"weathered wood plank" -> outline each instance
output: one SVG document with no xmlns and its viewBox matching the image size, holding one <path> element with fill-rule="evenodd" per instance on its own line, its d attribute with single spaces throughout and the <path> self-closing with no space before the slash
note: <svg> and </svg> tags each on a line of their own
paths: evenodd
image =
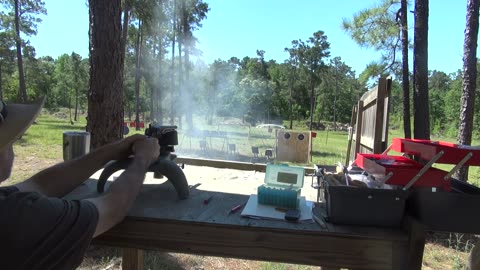
<svg viewBox="0 0 480 270">
<path fill-rule="evenodd" d="M 362 132 L 363 111 L 363 102 L 361 99 L 359 102 L 358 100 L 357 113 L 356 129 L 355 133 L 356 133 L 354 152 L 353 155 L 353 159 L 356 159 L 357 152 L 358 154 L 360 150 L 360 140 Z"/>
<path fill-rule="evenodd" d="M 382 138 L 384 131 L 384 116 L 389 113 L 385 111 L 385 101 L 386 95 L 387 83 L 385 78 L 379 78 L 378 91 L 376 102 L 376 109 L 377 113 L 375 117 L 373 140 L 374 141 L 373 146 L 373 152 L 377 154 L 377 153 L 381 153 L 384 151 L 383 146 Z"/>
<path fill-rule="evenodd" d="M 379 88 L 378 84 L 371 89 L 363 94 L 361 98 L 364 102 L 365 106 L 369 106 L 372 102 L 375 102 L 376 97 L 377 99 L 377 95 L 376 91 L 377 92 Z M 381 77 L 380 79 L 382 79 Z"/>
<path fill-rule="evenodd" d="M 253 163 L 233 161 L 222 160 L 208 159 L 197 158 L 181 157 L 177 157 L 174 161 L 178 164 L 186 164 L 196 166 L 206 166 L 214 168 L 226 169 L 243 170 L 250 170 L 260 172 L 266 172 L 266 164 L 260 163 Z M 310 167 L 304 167 L 306 174 L 310 174 L 314 172 L 314 168 Z"/>
<path fill-rule="evenodd" d="M 401 261 L 393 258 L 395 249 L 406 250 L 408 245 L 406 238 L 401 241 L 394 241 L 383 239 L 371 239 L 362 237 L 337 234 L 322 234 L 312 231 L 304 231 L 300 233 L 286 229 L 272 229 L 268 228 L 187 222 L 167 220 L 128 218 L 111 230 L 95 239 L 95 243 L 100 244 L 183 253 L 191 253 L 216 256 L 285 262 L 334 267 L 361 269 L 405 269 L 402 264 L 393 266 L 394 261 Z"/>
<path fill-rule="evenodd" d="M 134 248 L 123 248 L 122 257 L 122 269 L 125 270 L 143 270 L 144 268 L 144 254 L 143 250 L 138 249 Z"/>
<path fill-rule="evenodd" d="M 407 224 L 409 231 L 409 245 L 407 257 L 408 259 L 408 269 L 421 269 L 422 265 L 424 249 L 426 237 L 426 233 L 425 226 L 416 220 L 412 218 L 407 218 Z"/>
<path fill-rule="evenodd" d="M 356 153 L 382 153 L 387 147 L 389 116 L 388 112 L 389 108 L 389 100 L 391 84 L 391 78 L 380 78 L 377 86 L 364 94 L 359 101 L 359 109 L 357 115 L 357 122 L 356 127 L 359 131 L 360 135 L 356 134 L 355 141 L 355 145 Z M 362 103 L 360 109 L 360 101 Z"/>
</svg>

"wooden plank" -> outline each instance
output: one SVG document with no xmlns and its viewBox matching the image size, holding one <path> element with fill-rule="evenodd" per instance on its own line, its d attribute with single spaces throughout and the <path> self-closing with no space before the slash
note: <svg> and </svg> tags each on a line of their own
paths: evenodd
<svg viewBox="0 0 480 270">
<path fill-rule="evenodd" d="M 360 140 L 362 132 L 362 124 L 363 118 L 362 120 L 363 114 L 363 102 L 361 99 L 359 102 L 358 100 L 357 112 L 356 131 L 355 130 L 356 135 L 355 142 L 355 146 L 353 155 L 353 159 L 356 159 L 356 156 L 360 149 Z"/>
<path fill-rule="evenodd" d="M 260 163 L 253 163 L 232 161 L 222 160 L 206 159 L 196 158 L 182 157 L 178 157 L 173 161 L 179 164 L 185 164 L 197 166 L 204 166 L 216 168 L 227 169 L 244 170 L 248 170 L 262 172 L 266 172 L 266 164 Z M 314 168 L 310 167 L 304 167 L 306 174 L 310 174 L 314 173 Z M 326 165 L 322 165 L 322 167 L 330 167 L 334 168 L 334 166 Z"/>
<path fill-rule="evenodd" d="M 367 92 L 361 97 L 362 105 L 362 113 L 358 112 L 357 116 L 357 123 L 361 123 L 361 137 L 355 140 L 355 145 L 356 153 L 360 152 L 373 153 L 381 153 L 387 148 L 389 116 L 389 101 L 391 86 L 391 78 L 380 78 L 376 87 L 373 88 Z"/>
<path fill-rule="evenodd" d="M 376 102 L 376 110 L 375 114 L 374 121 L 373 148 L 373 153 L 377 154 L 384 152 L 382 141 L 382 139 L 385 127 L 383 125 L 384 121 L 385 107 L 385 92 L 387 88 L 386 82 L 385 78 L 379 78 L 378 88 Z"/>
<path fill-rule="evenodd" d="M 308 163 L 310 158 L 309 159 L 310 151 L 310 143 L 311 139 L 310 132 L 301 132 L 290 130 L 278 130 L 278 133 L 276 137 L 277 153 L 276 160 L 281 161 L 300 163 Z M 291 136 L 288 139 L 283 136 L 288 133 Z M 304 139 L 300 141 L 297 137 L 303 135 Z"/>
<path fill-rule="evenodd" d="M 368 136 L 362 135 L 360 141 L 361 146 L 363 146 L 371 150 L 369 151 L 372 152 L 374 144 L 374 140 L 373 138 Z"/>
<path fill-rule="evenodd" d="M 356 106 L 353 106 L 352 108 L 352 112 L 350 126 L 348 132 L 348 143 L 347 147 L 346 160 L 345 165 L 348 166 L 350 162 L 351 158 L 351 150 L 353 137 L 354 131 L 353 133 L 353 128 L 355 124 L 356 118 Z"/>
<path fill-rule="evenodd" d="M 385 114 L 383 126 L 384 127 L 383 131 L 383 135 L 382 139 L 385 143 L 384 149 L 385 148 L 386 149 L 387 148 L 389 143 L 388 139 L 389 119 L 389 111 L 391 99 L 391 93 L 392 79 L 389 75 L 389 77 L 387 77 L 386 86 L 386 93 L 385 91 L 386 96 L 385 101 L 385 107 L 384 111 L 386 112 Z"/>
<path fill-rule="evenodd" d="M 367 107 L 369 106 L 376 101 L 377 97 L 377 93 L 378 89 L 382 89 L 378 86 L 380 85 L 377 85 L 362 95 L 361 99 L 364 103 L 364 106 Z M 380 79 L 382 79 L 381 77 Z"/>
<path fill-rule="evenodd" d="M 408 269 L 422 269 L 422 265 L 424 249 L 426 237 L 426 230 L 424 225 L 420 223 L 412 217 L 407 217 L 406 220 L 409 231 L 409 245 L 407 257 L 408 259 L 408 266 L 407 264 Z"/>
<path fill-rule="evenodd" d="M 393 241 L 389 239 L 373 239 L 366 237 L 353 236 L 338 234 L 327 234 L 310 231 L 304 231 L 297 233 L 290 230 L 242 226 L 230 226 L 218 224 L 209 224 L 194 222 L 183 222 L 168 220 L 136 219 L 128 218 L 109 231 L 94 239 L 94 243 L 99 244 L 145 249 L 153 249 L 168 252 L 193 253 L 197 254 L 237 258 L 274 261 L 333 267 L 361 269 L 400 269 L 397 265 L 393 265 L 393 261 L 401 261 L 401 258 L 392 258 L 400 253 L 392 252 L 396 249 L 407 250 L 408 246 L 407 239 Z"/>
<path fill-rule="evenodd" d="M 178 156 L 174 161 L 178 164 L 185 164 L 197 166 L 205 166 L 209 167 L 225 169 L 246 170 L 250 170 L 262 172 L 265 172 L 266 168 L 266 164 L 258 163 L 239 162 L 223 160 L 207 159 L 198 158 L 182 157 Z"/>
<path fill-rule="evenodd" d="M 134 248 L 123 248 L 122 259 L 122 269 L 125 270 L 143 270 L 144 268 L 144 254 L 143 250 L 138 249 Z"/>
</svg>

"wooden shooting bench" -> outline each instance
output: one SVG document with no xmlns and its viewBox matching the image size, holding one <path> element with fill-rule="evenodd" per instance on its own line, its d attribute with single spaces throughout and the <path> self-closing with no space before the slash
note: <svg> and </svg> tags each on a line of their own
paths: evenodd
<svg viewBox="0 0 480 270">
<path fill-rule="evenodd" d="M 163 252 L 172 252 L 300 264 L 320 266 L 324 269 L 421 269 L 425 236 L 423 227 L 410 218 L 404 228 L 392 229 L 386 228 L 351 226 L 340 226 L 325 222 L 325 228 L 316 223 L 294 223 L 279 221 L 252 219 L 241 217 L 241 210 L 230 214 L 232 207 L 246 202 L 250 194 L 255 194 L 257 187 L 264 182 L 265 165 L 247 163 L 177 158 L 178 163 L 196 164 L 185 166 L 184 171 L 191 187 L 189 199 L 179 200 L 173 186 L 164 179 L 154 179 L 152 174 L 148 173 L 142 190 L 125 220 L 110 230 L 94 239 L 94 244 L 120 247 L 124 248 L 123 259 L 123 269 L 143 269 L 143 250 L 157 250 Z M 82 198 L 96 196 L 96 182 L 99 172 L 67 197 L 73 198 Z M 306 175 L 302 195 L 309 200 L 316 200 L 316 190 L 307 185 L 310 179 Z M 315 211 L 325 218 L 325 211 L 321 204 L 316 204 Z M 208 204 L 203 201 L 212 196 Z"/>
</svg>

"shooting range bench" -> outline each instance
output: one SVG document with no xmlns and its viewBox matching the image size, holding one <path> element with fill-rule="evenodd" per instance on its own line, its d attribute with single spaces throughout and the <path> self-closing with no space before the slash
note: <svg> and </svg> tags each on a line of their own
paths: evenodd
<svg viewBox="0 0 480 270">
<path fill-rule="evenodd" d="M 413 219 L 408 219 L 403 229 L 351 226 L 339 226 L 327 222 L 325 229 L 316 223 L 301 223 L 243 218 L 240 211 L 229 214 L 233 206 L 245 203 L 250 194 L 255 194 L 257 187 L 263 183 L 265 165 L 234 162 L 189 160 L 198 165 L 211 165 L 207 167 L 186 165 L 184 171 L 191 186 L 189 199 L 179 200 L 173 186 L 164 179 L 154 179 L 152 174 L 148 173 L 141 192 L 125 220 L 110 230 L 94 239 L 94 244 L 120 247 L 124 248 L 123 259 L 123 269 L 143 269 L 143 250 L 157 250 L 163 252 L 172 252 L 281 262 L 322 266 L 322 269 L 421 269 L 425 235 L 424 228 Z M 96 196 L 96 179 L 98 173 L 67 197 L 73 198 L 82 198 Z M 316 200 L 317 192 L 306 183 L 301 193 L 309 200 Z M 212 167 L 228 167 L 236 169 L 221 169 Z M 176 162 L 185 162 L 180 157 Z M 207 205 L 204 200 L 211 197 Z M 315 210 L 322 211 L 319 206 Z"/>
</svg>

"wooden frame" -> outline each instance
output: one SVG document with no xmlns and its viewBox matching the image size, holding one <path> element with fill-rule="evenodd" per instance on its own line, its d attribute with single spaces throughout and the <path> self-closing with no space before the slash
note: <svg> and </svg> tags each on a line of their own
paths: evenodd
<svg viewBox="0 0 480 270">
<path fill-rule="evenodd" d="M 418 237 L 424 232 L 416 230 L 410 234 L 397 232 L 387 233 L 381 237 L 370 236 L 368 232 L 360 233 L 333 233 L 317 231 L 310 231 L 266 228 L 255 226 L 239 226 L 224 224 L 211 224 L 193 221 L 189 222 L 174 221 L 165 219 L 145 219 L 129 217 L 120 224 L 95 239 L 95 244 L 141 249 L 215 256 L 314 265 L 336 269 L 344 268 L 353 269 L 421 269 L 421 264 L 423 253 L 424 237 Z M 138 265 L 137 258 L 131 256 L 124 258 L 135 262 L 127 262 L 123 265 Z M 140 269 L 132 267 L 124 269 Z"/>
<path fill-rule="evenodd" d="M 347 148 L 346 165 L 356 158 L 356 153 L 372 153 L 377 154 L 381 153 L 387 148 L 388 140 L 389 112 L 392 79 L 390 77 L 386 78 L 380 78 L 377 85 L 365 93 L 360 99 L 352 111 L 351 130 L 349 134 L 349 140 Z"/>
</svg>

